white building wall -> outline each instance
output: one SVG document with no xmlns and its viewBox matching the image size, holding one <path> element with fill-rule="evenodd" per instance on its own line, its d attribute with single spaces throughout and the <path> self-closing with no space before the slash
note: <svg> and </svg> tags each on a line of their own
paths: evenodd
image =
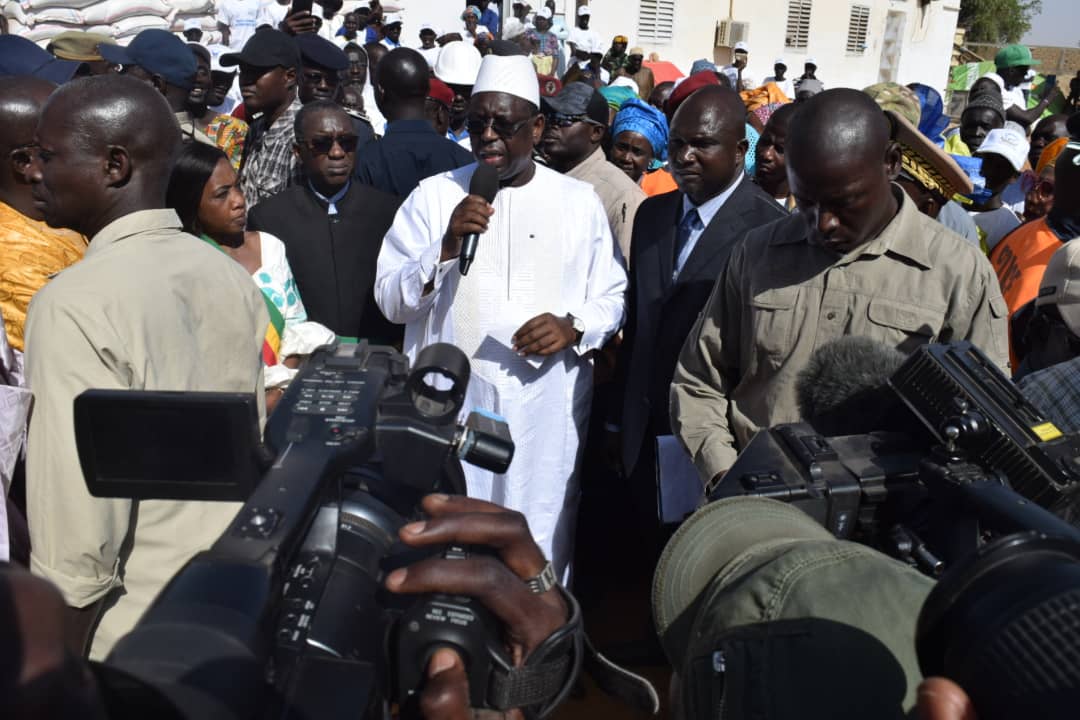
<svg viewBox="0 0 1080 720">
<path fill-rule="evenodd" d="M 674 40 L 667 44 L 653 44 L 637 40 L 638 1 L 634 0 L 591 0 L 592 25 L 606 40 L 618 34 L 629 34 L 631 42 L 674 63 L 686 72 L 696 58 L 708 58 L 720 65 L 730 62 L 730 50 L 713 46 L 717 21 L 729 18 L 749 24 L 750 61 L 746 72 L 757 82 L 771 74 L 773 61 L 782 56 L 787 60 L 790 76 L 799 76 L 806 57 L 813 57 L 818 62 L 818 77 L 829 87 L 863 87 L 878 82 L 887 17 L 890 11 L 901 14 L 904 18 L 900 58 L 896 80 L 901 83 L 922 82 L 944 91 L 952 52 L 952 44 L 960 0 L 934 0 L 925 5 L 918 0 L 860 0 L 858 4 L 870 6 L 871 12 L 866 51 L 860 54 L 847 54 L 846 47 L 851 0 L 813 0 L 808 46 L 805 51 L 785 48 L 788 0 L 675 0 Z"/>
</svg>

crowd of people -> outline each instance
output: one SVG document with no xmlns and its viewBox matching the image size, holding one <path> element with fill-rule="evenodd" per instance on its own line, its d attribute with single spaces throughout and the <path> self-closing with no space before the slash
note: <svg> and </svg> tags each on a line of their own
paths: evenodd
<svg viewBox="0 0 1080 720">
<path fill-rule="evenodd" d="M 607 43 L 590 27 L 590 6 L 578 6 L 568 28 L 550 0 L 538 9 L 519 1 L 505 20 L 488 0 L 465 4 L 456 29 L 422 25 L 416 39 L 401 37 L 402 19 L 374 1 L 346 15 L 331 1 L 295 14 L 289 2 L 218 1 L 219 46 L 202 46 L 199 29 L 143 31 L 125 46 L 92 32 L 64 32 L 43 49 L 23 38 L 0 35 L 0 233 L 0 371 L 0 474 L 8 503 L 0 554 L 53 584 L 63 597 L 63 637 L 73 655 L 101 661 L 186 561 L 224 532 L 237 504 L 91 498 L 85 486 L 75 441 L 73 400 L 89 388 L 256 393 L 261 420 L 274 411 L 305 357 L 324 344 L 360 338 L 399 348 L 413 359 L 430 343 L 451 342 L 468 355 L 472 371 L 465 404 L 506 418 L 517 450 L 507 474 L 464 467 L 469 496 L 523 515 L 527 563 L 502 557 L 523 581 L 547 572 L 573 588 L 578 527 L 601 519 L 578 516 L 586 467 L 616 478 L 628 512 L 610 523 L 641 554 L 640 572 L 650 575 L 659 560 L 652 616 L 668 661 L 686 676 L 708 634 L 688 632 L 698 605 L 671 567 L 701 533 L 701 519 L 663 550 L 679 520 L 666 505 L 679 484 L 716 485 L 759 429 L 806 419 L 795 394 L 800 374 L 823 345 L 854 335 L 909 353 L 928 343 L 968 340 L 1008 374 L 1061 431 L 1080 431 L 1080 252 L 1069 242 L 1080 235 L 1080 116 L 1048 113 L 1061 92 L 1030 99 L 1020 85 L 1035 61 L 1027 47 L 1012 44 L 996 54 L 996 71 L 976 81 L 957 124 L 945 115 L 941 94 L 923 83 L 825 89 L 811 57 L 796 78 L 783 57 L 759 84 L 746 75 L 748 47 L 737 43 L 726 66 L 699 59 L 679 81 L 659 82 L 626 34 Z M 930 582 L 859 551 L 847 568 L 878 577 L 882 615 L 870 621 L 897 654 L 909 684 L 889 701 L 911 708 L 920 678 L 907 641 Z M 709 527 L 731 526 L 748 543 L 768 541 L 778 521 L 751 529 L 738 511 L 710 510 Z M 737 583 L 728 578 L 710 618 L 740 616 Z M 479 166 L 495 170 L 499 191 L 487 200 L 469 189 Z M 439 654 L 430 669 L 464 683 L 459 658 Z M 796 562 L 733 549 L 722 562 Z M 466 276 L 458 258 L 467 235 L 481 238 Z M 829 551 L 827 532 L 808 528 L 795 534 Z M 822 558 L 809 552 L 796 566 L 815 568 Z M 457 511 L 496 513 L 469 500 Z"/>
</svg>

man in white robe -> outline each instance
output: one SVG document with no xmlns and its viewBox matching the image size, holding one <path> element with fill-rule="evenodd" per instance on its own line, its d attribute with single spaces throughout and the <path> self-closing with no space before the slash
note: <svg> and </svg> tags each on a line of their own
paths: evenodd
<svg viewBox="0 0 1080 720">
<path fill-rule="evenodd" d="M 619 261 L 603 207 L 592 187 L 535 164 L 530 155 L 543 130 L 535 71 L 526 57 L 485 57 L 469 106 L 469 132 L 477 160 L 497 168 L 501 185 L 492 205 L 467 192 L 476 164 L 423 180 L 399 210 L 378 258 L 375 298 L 388 320 L 406 324 L 404 349 L 412 359 L 431 342 L 450 342 L 470 356 L 472 375 L 464 409 L 484 408 L 507 419 L 517 449 L 511 467 L 503 476 L 465 465 L 469 495 L 504 505 L 525 514 L 532 533 L 561 578 L 568 580 L 579 491 L 576 475 L 588 423 L 592 386 L 591 352 L 600 348 L 622 325 L 626 276 Z M 462 238 L 470 232 L 482 233 L 475 260 L 466 276 L 460 275 L 459 257 Z"/>
</svg>

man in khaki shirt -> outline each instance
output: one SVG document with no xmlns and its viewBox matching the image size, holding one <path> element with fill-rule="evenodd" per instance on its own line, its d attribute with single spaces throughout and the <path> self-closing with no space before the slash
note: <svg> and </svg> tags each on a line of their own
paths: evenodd
<svg viewBox="0 0 1080 720">
<path fill-rule="evenodd" d="M 787 162 L 800 213 L 749 232 L 735 250 L 702 315 L 683 348 L 670 391 L 671 423 L 706 483 L 727 470 L 757 429 L 799 420 L 795 394 L 795 378 L 818 347 L 843 335 L 866 336 L 909 352 L 926 343 L 971 340 L 1002 367 L 1007 367 L 1007 312 L 993 271 L 985 257 L 962 238 L 920 213 L 899 187 L 890 183 L 901 160 L 882 111 L 863 92 L 843 89 L 824 92 L 807 102 L 792 121 Z"/>
<path fill-rule="evenodd" d="M 34 196 L 49 226 L 73 228 L 92 239 L 84 259 L 55 278 L 31 302 L 27 326 L 27 376 L 35 401 L 28 442 L 27 481 L 28 519 L 32 543 L 31 570 L 57 584 L 71 610 L 69 642 L 81 653 L 92 630 L 91 658 L 102 659 L 119 637 L 130 630 L 163 586 L 195 552 L 207 548 L 224 530 L 240 506 L 226 503 L 96 499 L 88 494 L 76 454 L 72 400 L 88 388 L 251 392 L 262 399 L 262 368 L 259 353 L 268 319 L 259 291 L 241 265 L 182 230 L 176 212 L 164 208 L 169 171 L 181 141 L 176 122 L 163 97 L 145 82 L 114 75 L 77 80 L 58 89 L 45 105 L 37 128 L 38 158 L 30 172 Z"/>
<path fill-rule="evenodd" d="M 542 146 L 552 169 L 592 186 L 603 204 L 612 234 L 626 263 L 630 256 L 630 246 L 637 210 L 647 197 L 642 189 L 622 171 L 607 160 L 601 145 L 609 120 L 608 105 L 603 96 L 589 85 L 582 83 L 569 83 L 555 98 L 542 98 L 542 108 L 546 120 Z"/>
</svg>

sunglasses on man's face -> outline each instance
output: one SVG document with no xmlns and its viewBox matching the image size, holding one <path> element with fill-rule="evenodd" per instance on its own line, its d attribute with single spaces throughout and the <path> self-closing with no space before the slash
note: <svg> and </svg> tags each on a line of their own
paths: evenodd
<svg viewBox="0 0 1080 720">
<path fill-rule="evenodd" d="M 512 140 L 533 118 L 526 118 L 516 123 L 512 123 L 500 118 L 491 117 L 489 118 L 468 118 L 466 122 L 466 129 L 470 136 L 482 136 L 486 131 L 490 127 L 495 134 L 505 141 Z"/>
<path fill-rule="evenodd" d="M 328 155 L 331 151 L 336 143 L 344 153 L 351 153 L 355 152 L 358 146 L 358 137 L 354 134 L 343 134 L 345 135 L 325 136 L 321 136 L 312 138 L 303 142 L 314 155 Z"/>
<path fill-rule="evenodd" d="M 562 128 L 569 127 L 578 122 L 586 121 L 590 118 L 584 115 L 568 115 L 561 113 L 549 113 L 545 115 L 545 120 L 547 125 Z"/>
<path fill-rule="evenodd" d="M 1020 182 L 1020 188 L 1025 195 L 1035 190 L 1044 195 L 1054 195 L 1055 184 L 1053 180 L 1041 177 L 1030 171 L 1026 171 L 1021 175 Z"/>
<path fill-rule="evenodd" d="M 34 154 L 38 146 L 35 142 L 15 147 L 10 153 L 10 158 L 14 165 L 21 171 L 32 163 L 34 159 Z"/>
</svg>

